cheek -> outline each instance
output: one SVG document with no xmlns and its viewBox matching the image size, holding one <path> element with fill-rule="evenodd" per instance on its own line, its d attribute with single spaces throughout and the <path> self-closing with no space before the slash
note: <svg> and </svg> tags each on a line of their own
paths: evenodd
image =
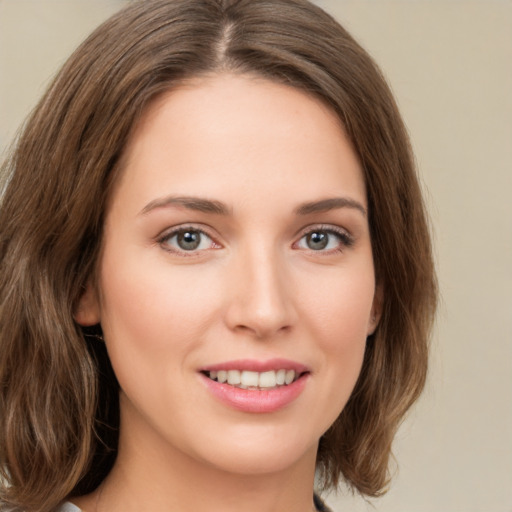
<svg viewBox="0 0 512 512">
<path fill-rule="evenodd" d="M 332 273 L 326 273 L 322 278 L 306 284 L 303 291 L 300 295 L 302 302 L 301 308 L 304 316 L 310 320 L 311 328 L 320 334 L 319 340 L 333 351 L 350 349 L 353 344 L 360 344 L 361 340 L 366 340 L 375 291 L 373 268 L 370 264 L 361 268 L 348 271 L 341 269 L 333 269 Z"/>
<path fill-rule="evenodd" d="M 157 411 L 172 398 L 181 408 L 180 396 L 189 396 L 183 390 L 194 367 L 195 355 L 199 351 L 214 310 L 217 305 L 215 286 L 205 286 L 206 276 L 197 276 L 193 279 L 185 267 L 172 267 L 167 264 L 158 264 L 152 259 L 141 256 L 134 258 L 106 253 L 102 264 L 101 287 L 103 291 L 101 303 L 101 321 L 110 359 L 121 388 L 138 411 Z"/>
<path fill-rule="evenodd" d="M 107 253 L 102 266 L 101 288 L 104 292 L 101 301 L 101 321 L 106 339 L 110 343 L 113 358 L 122 347 L 121 357 L 126 358 L 131 354 L 136 359 L 139 355 L 148 360 L 152 357 L 158 361 L 185 350 L 190 351 L 199 341 L 218 303 L 217 287 L 212 282 L 212 276 L 201 276 L 197 269 L 192 270 L 186 267 L 175 267 L 141 257 L 133 258 L 113 258 Z"/>
<path fill-rule="evenodd" d="M 322 396 L 326 398 L 323 403 L 329 411 L 330 422 L 334 421 L 347 402 L 360 373 L 365 351 L 369 319 L 371 315 L 374 293 L 374 281 L 372 267 L 368 267 L 367 271 L 359 273 L 355 272 L 334 276 L 324 281 L 322 287 L 312 287 L 304 300 L 302 317 L 308 320 L 306 326 L 318 350 L 318 374 L 324 375 Z"/>
</svg>

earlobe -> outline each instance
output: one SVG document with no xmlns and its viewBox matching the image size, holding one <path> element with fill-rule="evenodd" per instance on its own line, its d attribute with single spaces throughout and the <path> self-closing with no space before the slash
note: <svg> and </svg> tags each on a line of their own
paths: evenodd
<svg viewBox="0 0 512 512">
<path fill-rule="evenodd" d="M 95 325 L 99 323 L 101 319 L 99 302 L 96 289 L 92 284 L 88 283 L 76 306 L 74 313 L 74 320 L 80 325 L 84 327 Z"/>
<path fill-rule="evenodd" d="M 375 291 L 368 327 L 367 335 L 370 336 L 374 333 L 380 321 L 382 313 L 384 296 L 383 289 L 381 285 L 377 285 Z"/>
</svg>

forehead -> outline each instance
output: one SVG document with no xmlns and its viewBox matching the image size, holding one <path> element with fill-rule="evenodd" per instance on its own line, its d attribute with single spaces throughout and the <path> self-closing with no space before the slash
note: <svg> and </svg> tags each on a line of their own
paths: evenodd
<svg viewBox="0 0 512 512">
<path fill-rule="evenodd" d="M 351 191 L 365 204 L 366 199 L 364 180 L 358 160 L 338 118 L 323 102 L 297 89 L 254 76 L 222 74 L 191 80 L 160 96 L 151 104 L 134 129 L 123 158 L 121 183 L 125 188 L 129 183 L 140 197 L 145 196 L 147 200 L 159 192 L 188 193 L 192 192 L 206 196 L 224 194 L 227 188 L 243 182 L 247 191 L 255 193 L 265 184 L 267 199 L 276 191 L 284 187 L 304 195 L 321 195 L 331 188 L 332 193 Z"/>
</svg>

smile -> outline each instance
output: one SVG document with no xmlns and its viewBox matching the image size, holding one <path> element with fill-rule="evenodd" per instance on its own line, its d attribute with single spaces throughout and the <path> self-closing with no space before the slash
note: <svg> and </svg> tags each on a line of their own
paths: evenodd
<svg viewBox="0 0 512 512">
<path fill-rule="evenodd" d="M 253 390 L 264 389 L 266 390 L 278 387 L 290 385 L 300 377 L 301 374 L 292 369 L 288 370 L 284 369 L 266 371 L 262 372 L 232 369 L 233 370 L 222 370 L 205 372 L 206 376 L 215 381 L 221 383 L 226 383 L 237 388 Z"/>
<path fill-rule="evenodd" d="M 277 358 L 265 361 L 249 360 L 235 360 L 216 364 L 201 368 L 199 373 L 206 388 L 217 400 L 231 408 L 248 413 L 271 413 L 290 406 L 302 393 L 310 380 L 311 374 L 311 368 L 294 361 Z"/>
</svg>

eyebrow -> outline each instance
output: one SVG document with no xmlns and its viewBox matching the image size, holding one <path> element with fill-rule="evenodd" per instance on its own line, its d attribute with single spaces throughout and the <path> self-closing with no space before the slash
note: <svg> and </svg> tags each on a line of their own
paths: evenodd
<svg viewBox="0 0 512 512">
<path fill-rule="evenodd" d="M 361 203 L 351 198 L 343 197 L 337 197 L 333 198 L 328 198 L 317 201 L 304 203 L 295 209 L 295 213 L 299 215 L 309 215 L 309 214 L 325 212 L 335 209 L 344 208 L 352 208 L 361 212 L 366 218 L 367 214 L 367 210 Z"/>
<path fill-rule="evenodd" d="M 223 203 L 219 201 L 202 198 L 185 196 L 167 196 L 167 197 L 156 199 L 147 204 L 143 209 L 141 213 L 145 215 L 154 210 L 159 208 L 163 208 L 171 206 L 180 206 L 188 209 L 206 213 L 211 213 L 221 215 L 229 215 L 230 211 L 228 207 Z"/>
<path fill-rule="evenodd" d="M 156 209 L 172 206 L 179 206 L 188 209 L 205 213 L 210 213 L 227 216 L 231 214 L 230 208 L 220 201 L 203 198 L 188 196 L 167 196 L 167 197 L 155 199 L 146 205 L 141 212 L 144 216 L 145 215 Z M 343 197 L 336 197 L 334 198 L 328 198 L 316 201 L 303 203 L 294 210 L 294 214 L 302 216 L 318 213 L 326 212 L 331 210 L 343 208 L 352 208 L 358 210 L 366 217 L 367 215 L 367 210 L 361 203 L 351 198 Z"/>
</svg>

